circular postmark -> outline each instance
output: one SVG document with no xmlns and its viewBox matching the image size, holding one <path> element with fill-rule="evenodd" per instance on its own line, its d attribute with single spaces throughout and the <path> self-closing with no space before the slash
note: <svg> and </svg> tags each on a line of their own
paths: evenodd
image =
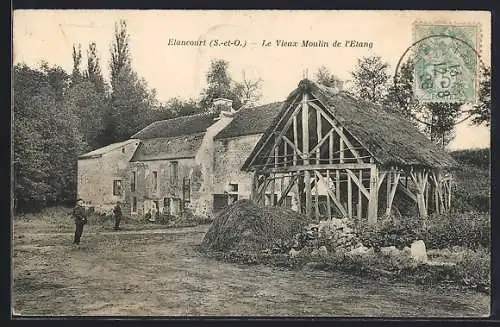
<svg viewBox="0 0 500 327">
<path fill-rule="evenodd" d="M 415 106 L 423 106 L 433 103 L 451 104 L 460 105 L 476 103 L 478 99 L 480 69 L 486 69 L 479 53 L 480 45 L 480 32 L 479 25 L 471 24 L 433 23 L 419 23 L 414 24 L 413 32 L 414 36 L 414 41 L 404 52 L 397 63 L 393 79 L 393 86 L 397 89 L 404 79 L 403 75 L 411 74 L 410 78 L 406 77 L 406 83 L 412 82 L 412 92 L 411 100 Z M 460 120 L 461 121 L 468 119 L 470 115 Z M 416 120 L 421 121 L 416 117 L 412 117 Z"/>
<path fill-rule="evenodd" d="M 415 23 L 414 28 L 414 45 L 413 49 L 414 67 L 414 93 L 416 98 L 423 103 L 435 102 L 458 103 L 475 102 L 477 98 L 478 65 L 479 25 L 463 25 L 447 23 L 438 24 L 422 23 Z"/>
</svg>

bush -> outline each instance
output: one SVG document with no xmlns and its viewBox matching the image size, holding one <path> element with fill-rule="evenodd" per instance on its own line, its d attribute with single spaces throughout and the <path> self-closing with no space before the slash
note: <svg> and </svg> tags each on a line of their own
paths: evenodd
<svg viewBox="0 0 500 327">
<path fill-rule="evenodd" d="M 463 213 L 451 212 L 443 215 L 437 215 L 429 217 L 423 238 L 426 244 L 427 248 L 437 249 L 448 248 L 455 246 L 462 246 L 472 249 L 476 249 L 480 247 L 485 247 L 489 248 L 491 243 L 491 235 L 490 214 L 474 212 Z"/>
<path fill-rule="evenodd" d="M 410 246 L 412 242 L 421 239 L 424 241 L 428 249 L 437 249 L 450 248 L 456 246 L 461 246 L 473 249 L 480 247 L 490 247 L 491 241 L 491 227 L 489 214 L 471 211 L 466 213 L 451 212 L 441 215 L 433 215 L 427 218 L 424 227 L 422 219 L 415 217 L 404 217 L 398 220 L 391 220 L 381 221 L 374 225 L 365 225 L 358 227 L 357 232 L 363 245 L 377 249 L 389 246 L 395 246 L 400 249 L 406 246 Z"/>
<path fill-rule="evenodd" d="M 453 172 L 453 178 L 456 184 L 453 193 L 452 207 L 457 211 L 462 212 L 473 211 L 490 212 L 490 200 L 491 196 L 490 191 L 491 187 L 490 170 L 490 156 L 489 149 L 475 149 L 473 150 L 463 150 L 451 152 L 452 156 L 459 164 Z"/>
<path fill-rule="evenodd" d="M 486 291 L 489 291 L 490 287 L 491 271 L 490 269 L 491 265 L 491 252 L 486 248 L 479 247 L 477 250 L 466 250 L 461 261 L 456 265 L 457 271 L 456 279 L 462 284 L 469 287 Z"/>
<path fill-rule="evenodd" d="M 360 240 L 362 244 L 368 247 L 372 247 L 378 250 L 382 247 L 395 246 L 400 249 L 411 245 L 411 243 L 417 240 L 422 239 L 424 230 L 423 230 L 421 221 L 419 218 L 411 217 L 404 217 L 397 220 L 387 220 L 381 221 L 374 225 L 369 225 L 365 224 L 359 227 L 357 231 Z"/>
</svg>

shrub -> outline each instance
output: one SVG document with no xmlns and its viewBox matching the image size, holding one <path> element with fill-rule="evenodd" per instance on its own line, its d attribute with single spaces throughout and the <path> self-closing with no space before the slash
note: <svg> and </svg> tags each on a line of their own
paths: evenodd
<svg viewBox="0 0 500 327">
<path fill-rule="evenodd" d="M 453 193 L 453 199 L 452 206 L 456 211 L 463 212 L 471 211 L 490 212 L 490 191 L 491 187 L 490 170 L 490 156 L 489 149 L 475 149 L 473 150 L 463 150 L 451 152 L 451 155 L 456 159 L 459 164 L 453 172 L 454 180 L 456 183 Z"/>
<path fill-rule="evenodd" d="M 475 250 L 466 250 L 461 261 L 456 265 L 456 279 L 462 284 L 469 287 L 487 291 L 490 289 L 491 265 L 491 252 L 486 248 L 479 248 Z"/>
<path fill-rule="evenodd" d="M 423 238 L 427 247 L 436 249 L 449 248 L 455 246 L 462 246 L 473 249 L 480 247 L 490 247 L 491 240 L 490 214 L 474 212 L 463 213 L 451 212 L 443 215 L 436 215 L 429 217 Z"/>
<path fill-rule="evenodd" d="M 382 247 L 395 246 L 400 249 L 411 245 L 411 243 L 422 238 L 424 229 L 423 231 L 421 220 L 419 218 L 411 217 L 404 217 L 397 220 L 387 220 L 381 221 L 374 225 L 369 225 L 365 224 L 359 227 L 357 231 L 359 237 L 362 244 L 368 247 L 372 247 L 379 250 Z"/>
</svg>

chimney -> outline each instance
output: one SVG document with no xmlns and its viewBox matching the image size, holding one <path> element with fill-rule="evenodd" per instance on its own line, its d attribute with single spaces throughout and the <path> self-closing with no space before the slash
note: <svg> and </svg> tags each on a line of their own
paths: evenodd
<svg viewBox="0 0 500 327">
<path fill-rule="evenodd" d="M 243 98 L 242 101 L 243 104 L 242 105 L 240 108 L 251 108 L 256 106 L 256 102 L 253 99 L 249 98 Z"/>
<path fill-rule="evenodd" d="M 344 82 L 341 80 L 337 78 L 336 78 L 332 81 L 332 85 L 329 87 L 331 92 L 334 94 L 337 94 L 343 90 L 343 88 Z"/>
<path fill-rule="evenodd" d="M 217 120 L 221 118 L 222 117 L 232 117 L 234 112 L 235 112 L 232 106 L 233 101 L 229 99 L 223 98 L 217 98 L 213 100 L 213 101 L 211 109 L 211 112 L 216 113 L 220 114 L 219 115 L 216 119 Z"/>
</svg>

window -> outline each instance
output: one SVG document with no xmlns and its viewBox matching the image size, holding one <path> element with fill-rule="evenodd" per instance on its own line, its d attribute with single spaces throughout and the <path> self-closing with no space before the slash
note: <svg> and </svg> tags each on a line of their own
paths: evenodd
<svg viewBox="0 0 500 327">
<path fill-rule="evenodd" d="M 132 172 L 131 181 L 131 190 L 133 193 L 136 189 L 136 172 L 134 172 L 136 171 Z"/>
<path fill-rule="evenodd" d="M 233 204 L 237 201 L 238 201 L 238 194 L 229 194 L 228 197 L 228 205 L 232 205 Z"/>
<path fill-rule="evenodd" d="M 116 196 L 121 196 L 122 194 L 122 185 L 121 180 L 114 180 L 113 183 L 113 195 Z"/>
<path fill-rule="evenodd" d="M 289 195 L 285 197 L 285 207 L 290 208 L 292 207 L 292 196 Z"/>
<path fill-rule="evenodd" d="M 170 180 L 172 184 L 176 184 L 178 180 L 178 163 L 177 161 L 173 161 L 171 162 L 170 171 Z"/>
<path fill-rule="evenodd" d="M 228 201 L 228 195 L 226 194 L 213 194 L 213 207 L 214 213 L 217 213 L 227 207 Z"/>
<path fill-rule="evenodd" d="M 137 199 L 136 197 L 132 197 L 132 202 L 131 211 L 132 213 L 136 213 L 137 211 Z"/>
<path fill-rule="evenodd" d="M 158 190 L 158 173 L 157 171 L 153 171 L 152 173 L 153 179 L 152 184 L 153 182 L 153 191 L 155 194 Z"/>
<path fill-rule="evenodd" d="M 232 192 L 238 192 L 238 184 L 229 184 L 229 191 Z"/>
<path fill-rule="evenodd" d="M 125 153 L 125 148 L 122 148 L 122 153 Z"/>
<path fill-rule="evenodd" d="M 186 177 L 184 177 L 183 180 L 183 198 L 184 202 L 190 202 L 190 179 Z"/>
<path fill-rule="evenodd" d="M 274 204 L 274 205 L 277 204 L 278 199 L 278 195 L 276 193 L 272 198 L 272 194 L 266 194 L 265 197 L 265 204 L 266 206 L 270 206 Z M 273 200 L 274 200 L 274 202 L 270 202 Z"/>
</svg>

